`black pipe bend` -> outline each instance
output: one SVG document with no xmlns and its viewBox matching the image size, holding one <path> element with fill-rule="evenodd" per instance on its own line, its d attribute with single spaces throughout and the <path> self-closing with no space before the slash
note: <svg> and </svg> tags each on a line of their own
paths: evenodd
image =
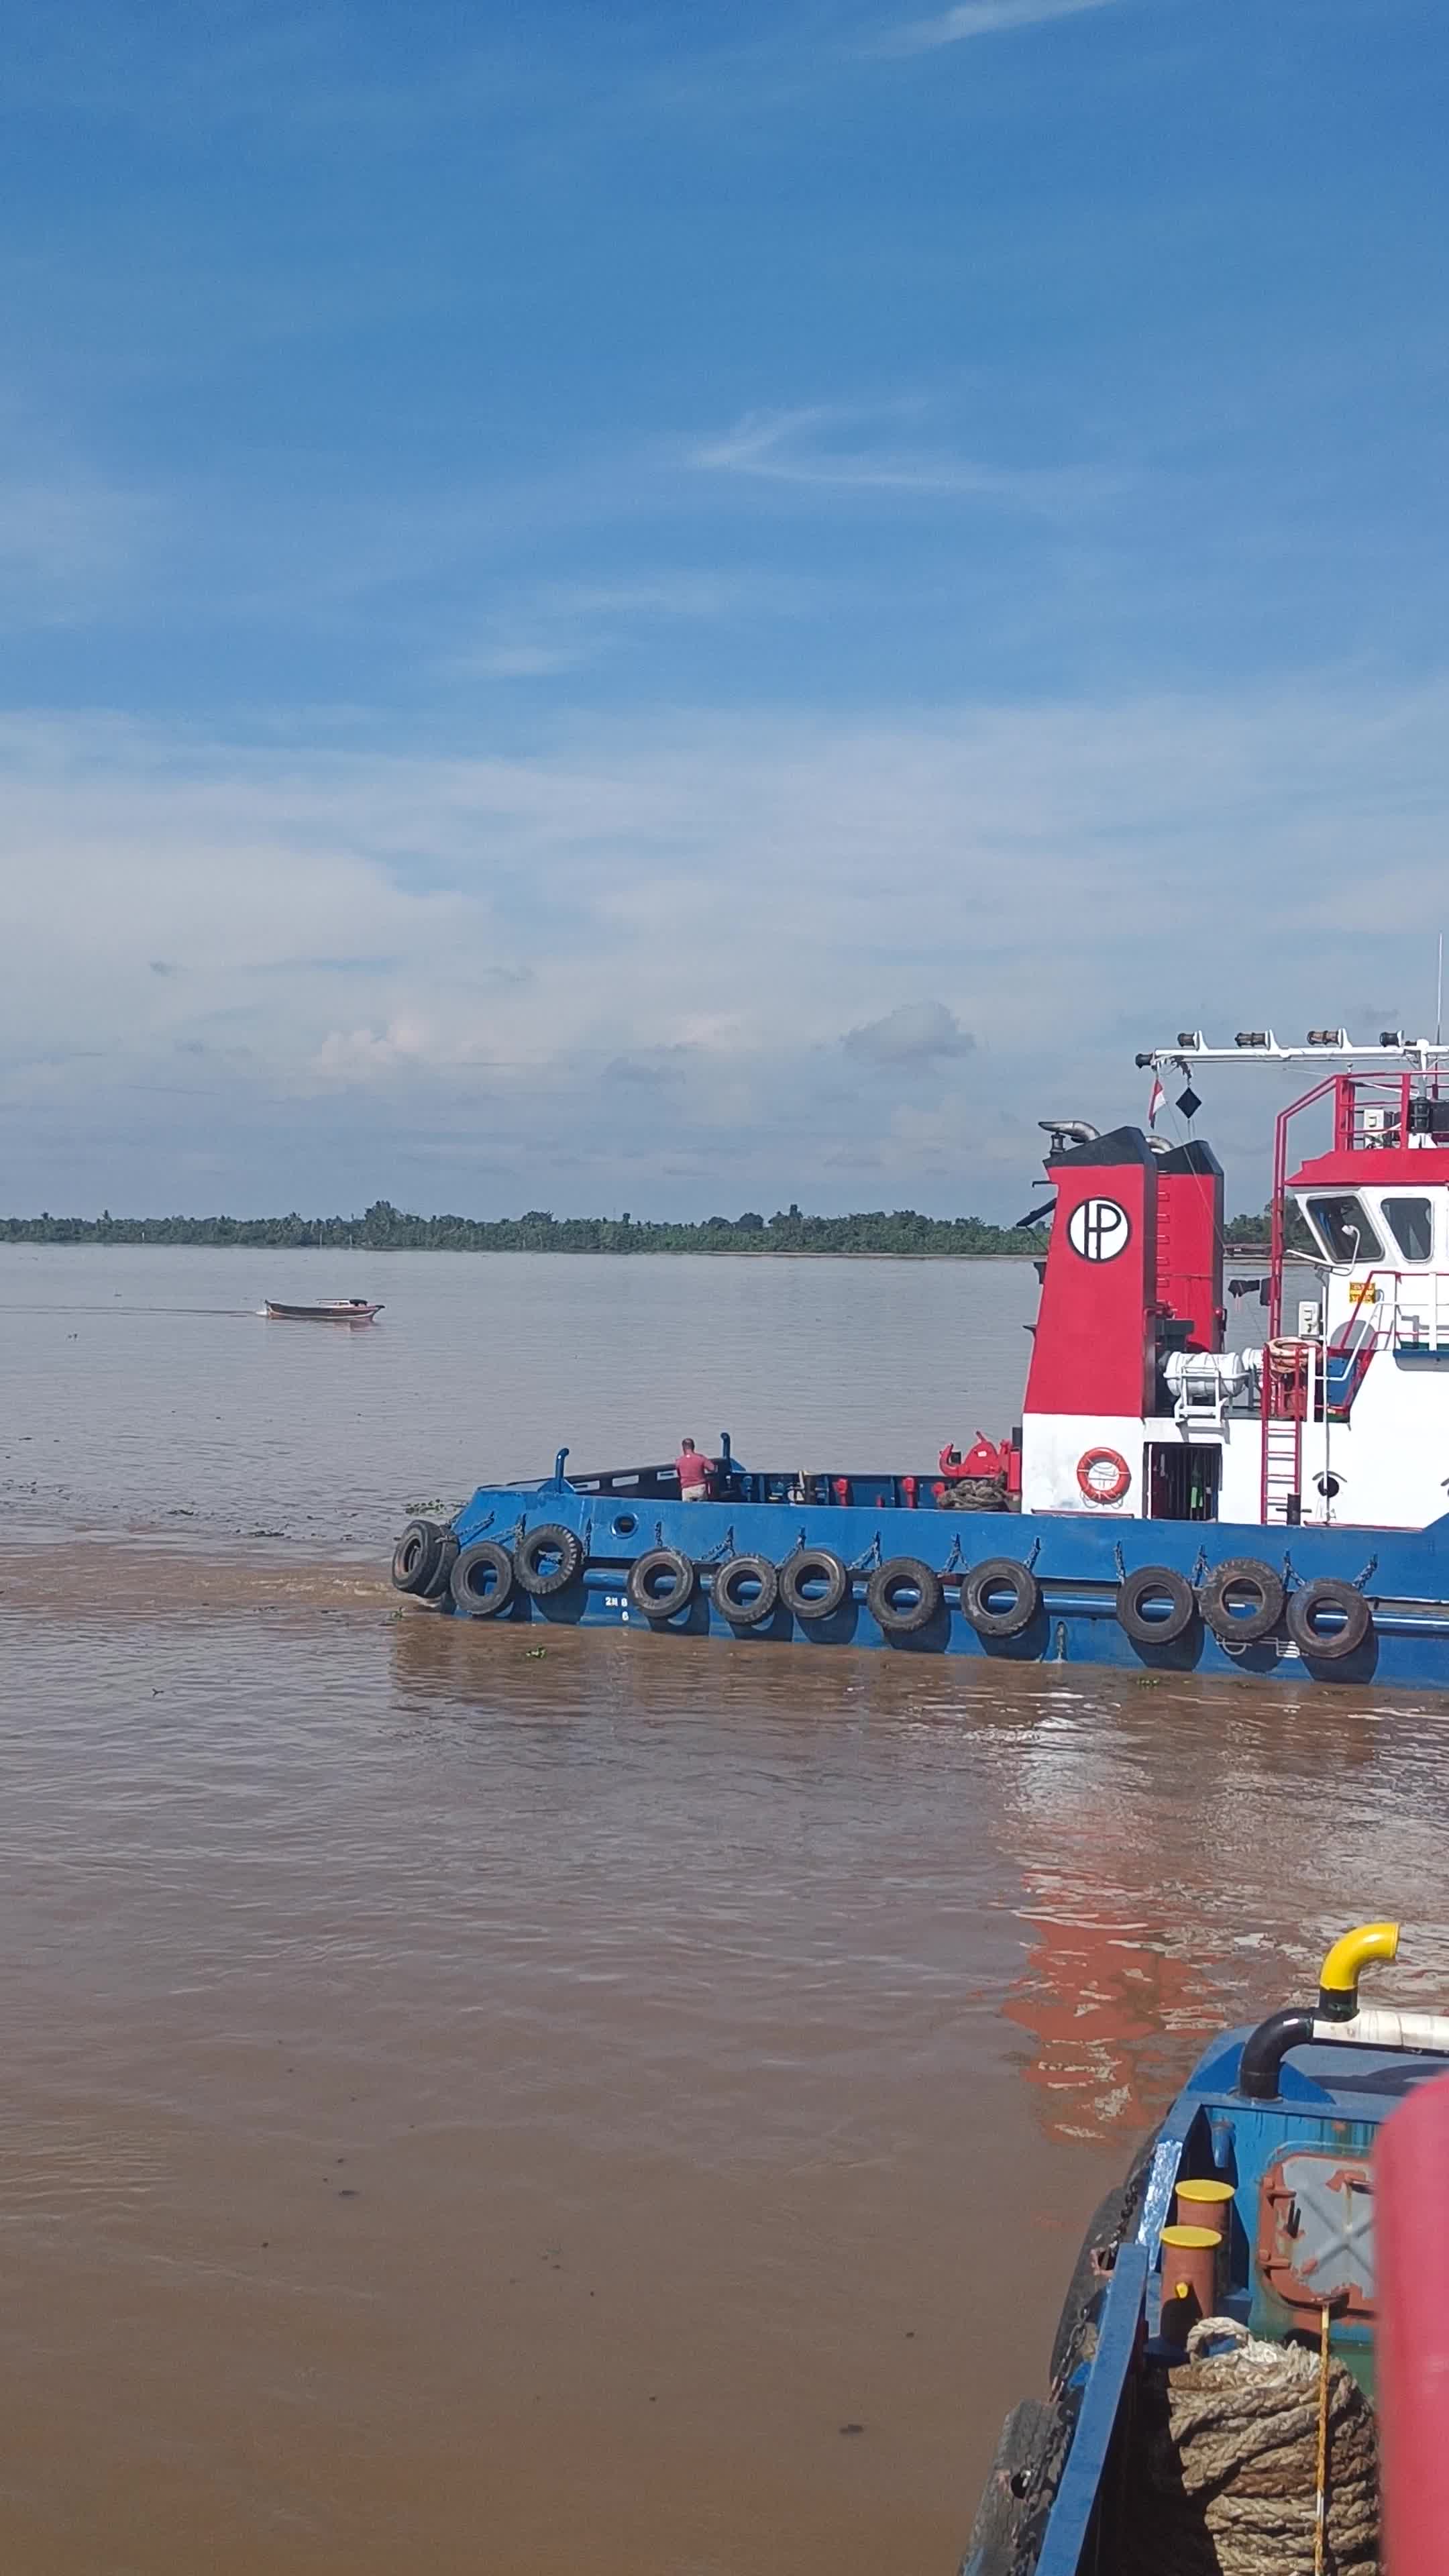
<svg viewBox="0 0 1449 2576">
<path fill-rule="evenodd" d="M 1292 2007 L 1279 2010 L 1257 2026 L 1245 2043 L 1240 2058 L 1236 2089 L 1248 2099 L 1270 2101 L 1278 2098 L 1281 2063 L 1292 2048 L 1309 2043 L 1314 2035 L 1315 2017 L 1311 2011 Z"/>
</svg>

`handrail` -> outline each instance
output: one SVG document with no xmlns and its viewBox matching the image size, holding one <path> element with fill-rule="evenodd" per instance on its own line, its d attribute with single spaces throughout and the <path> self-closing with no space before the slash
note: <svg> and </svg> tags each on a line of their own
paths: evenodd
<svg viewBox="0 0 1449 2576">
<path fill-rule="evenodd" d="M 1416 1321 L 1427 1314 L 1430 1324 L 1430 1340 L 1424 1347 L 1436 1352 L 1441 1348 L 1449 1349 L 1449 1275 L 1430 1265 L 1411 1269 L 1393 1268 L 1386 1264 L 1373 1266 L 1365 1273 L 1357 1309 L 1372 1305 L 1376 1311 L 1373 1333 L 1352 1345 L 1345 1343 L 1330 1346 L 1338 1350 L 1369 1348 L 1370 1353 L 1401 1343 L 1400 1320 L 1407 1311 Z M 1392 1289 L 1392 1296 L 1380 1300 L 1377 1294 L 1371 1299 L 1365 1292 L 1381 1284 Z M 1412 1298 L 1405 1295 L 1416 1287 L 1423 1290 L 1422 1298 Z"/>
</svg>

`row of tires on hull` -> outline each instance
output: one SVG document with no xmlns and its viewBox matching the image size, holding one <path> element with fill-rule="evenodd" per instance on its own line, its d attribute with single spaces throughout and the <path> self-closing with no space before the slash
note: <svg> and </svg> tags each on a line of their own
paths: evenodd
<svg viewBox="0 0 1449 2576">
<path fill-rule="evenodd" d="M 1200 1620 L 1222 1643 L 1240 1647 L 1267 1641 L 1283 1623 L 1300 1652 L 1322 1661 L 1339 1661 L 1359 1649 L 1373 1627 L 1369 1605 L 1355 1585 L 1320 1577 L 1288 1591 L 1281 1576 L 1260 1559 L 1229 1559 L 1208 1572 L 1199 1588 L 1174 1569 L 1148 1565 L 1121 1580 L 1112 1607 L 1129 1640 L 1142 1647 L 1173 1646 L 1190 1637 Z M 855 1576 L 842 1559 L 827 1548 L 798 1547 L 780 1566 L 761 1554 L 738 1554 L 713 1567 L 701 1566 L 676 1549 L 658 1545 L 633 1560 L 622 1583 L 634 1613 L 661 1624 L 691 1605 L 707 1576 L 714 1608 L 734 1627 L 748 1629 L 770 1622 L 779 1607 L 804 1625 L 829 1620 L 852 1598 Z M 562 1593 L 582 1578 L 588 1561 L 582 1540 L 563 1525 L 545 1524 L 523 1534 L 513 1547 L 482 1538 L 460 1549 L 453 1533 L 425 1520 L 406 1528 L 394 1553 L 392 1578 L 397 1589 L 429 1600 L 450 1596 L 458 1612 L 477 1619 L 500 1616 L 520 1593 L 541 1601 Z M 948 1581 L 964 1618 L 983 1638 L 1009 1640 L 1029 1628 L 1041 1605 L 1041 1584 L 1032 1569 L 1016 1559 L 991 1558 L 947 1578 L 917 1559 L 898 1556 L 865 1576 L 864 1605 L 885 1635 L 908 1635 L 925 1629 L 949 1609 Z"/>
</svg>

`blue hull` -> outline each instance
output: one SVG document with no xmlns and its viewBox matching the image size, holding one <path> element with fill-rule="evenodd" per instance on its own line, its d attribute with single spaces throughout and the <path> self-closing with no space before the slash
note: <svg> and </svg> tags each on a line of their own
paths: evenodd
<svg viewBox="0 0 1449 2576">
<path fill-rule="evenodd" d="M 1326 2296 L 1331 2310 L 1331 2349 L 1372 2402 L 1377 2394 L 1375 2241 L 1372 2226 L 1372 2163 L 1380 2130 L 1415 2088 L 1446 2071 L 1449 2021 L 1395 2049 L 1356 2043 L 1356 2019 L 1341 2025 L 1341 2044 L 1321 2044 L 1320 2006 L 1224 2034 L 1210 2045 L 1119 2192 L 1109 2195 L 1089 2227 L 1058 2327 L 1044 2400 L 1025 2399 L 1006 2421 L 960 2576 L 1105 2576 L 1122 2564 L 1142 2564 L 1144 2496 L 1171 2474 L 1170 2458 L 1152 2443 L 1152 2397 L 1184 2357 L 1182 2331 L 1167 2327 L 1172 2274 L 1185 2259 L 1162 2242 L 1180 2183 L 1215 2186 L 1222 2250 L 1209 2291 L 1212 2315 L 1268 2346 L 1294 2341 L 1316 2349 Z M 1311 2535 L 1314 2498 L 1311 2471 L 1300 2514 Z"/>
<path fill-rule="evenodd" d="M 530 1486 L 481 1486 L 452 1524 L 460 1548 L 485 1538 L 512 1551 L 529 1530 L 553 1524 L 577 1535 L 586 1561 L 582 1573 L 550 1599 L 515 1592 L 501 1618 L 554 1625 L 627 1627 L 762 1648 L 786 1643 L 813 1650 L 850 1645 L 929 1657 L 950 1654 L 1021 1663 L 1080 1663 L 1126 1670 L 1225 1675 L 1449 1691 L 1449 1515 L 1421 1532 L 1084 1518 L 875 1505 L 743 1499 L 683 1503 L 677 1496 L 582 1492 L 558 1477 Z M 1370 1632 L 1352 1653 L 1335 1659 L 1295 1645 L 1283 1625 L 1260 1643 L 1222 1642 L 1200 1617 L 1177 1643 L 1135 1643 L 1118 1620 L 1118 1586 L 1139 1567 L 1167 1567 L 1197 1586 L 1227 1559 L 1265 1562 L 1292 1589 L 1316 1578 L 1333 1577 L 1358 1589 L 1373 1611 Z M 831 1551 L 851 1568 L 850 1594 L 829 1618 L 799 1618 L 780 1605 L 758 1626 L 729 1618 L 711 1595 L 711 1570 L 735 1555 L 760 1555 L 777 1566 L 803 1546 Z M 975 1565 L 1001 1557 L 1021 1561 L 1040 1584 L 1040 1603 L 1022 1634 L 984 1638 L 960 1609 L 957 1577 Z M 926 1625 L 910 1634 L 886 1633 L 864 1598 L 872 1569 L 897 1556 L 918 1560 L 944 1579 L 945 1599 Z M 632 1602 L 625 1587 L 634 1560 L 656 1546 L 676 1549 L 700 1570 L 694 1598 L 671 1617 L 651 1617 Z M 877 1483 L 897 1490 L 895 1479 L 857 1479 L 852 1487 Z"/>
</svg>

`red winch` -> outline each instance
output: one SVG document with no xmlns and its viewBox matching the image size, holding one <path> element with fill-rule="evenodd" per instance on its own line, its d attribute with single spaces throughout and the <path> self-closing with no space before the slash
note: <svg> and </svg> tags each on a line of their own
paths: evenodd
<svg viewBox="0 0 1449 2576">
<path fill-rule="evenodd" d="M 1008 1479 L 1013 1445 L 1008 1440 L 996 1445 L 979 1429 L 974 1442 L 964 1455 L 948 1440 L 939 1453 L 939 1472 L 947 1482 L 969 1479 Z"/>
</svg>

